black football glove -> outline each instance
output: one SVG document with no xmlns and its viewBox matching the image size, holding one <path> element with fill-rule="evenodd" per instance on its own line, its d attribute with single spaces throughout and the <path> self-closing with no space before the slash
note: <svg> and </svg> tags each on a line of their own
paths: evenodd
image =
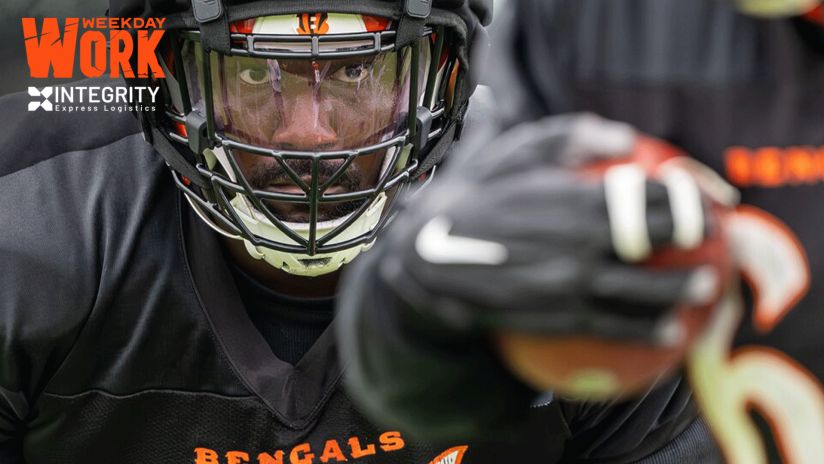
<svg viewBox="0 0 824 464">
<path fill-rule="evenodd" d="M 665 184 L 645 179 L 644 170 L 612 168 L 603 176 L 585 181 L 576 173 L 595 162 L 632 156 L 637 136 L 634 129 L 589 115 L 571 115 L 521 125 L 490 142 L 461 151 L 429 186 L 413 197 L 371 251 L 348 266 L 342 280 L 336 325 L 342 359 L 349 364 L 347 381 L 351 395 L 375 420 L 428 439 L 455 440 L 481 436 L 486 441 L 521 435 L 536 392 L 515 377 L 491 344 L 489 334 L 509 331 L 545 334 L 593 334 L 604 337 L 647 341 L 662 347 L 680 342 L 679 318 L 669 317 L 679 302 L 700 302 L 714 294 L 717 277 L 708 269 L 654 270 L 639 264 L 659 246 L 673 244 L 686 248 L 699 246 L 712 225 L 702 203 L 702 193 L 689 178 L 670 177 Z M 716 196 L 733 196 L 722 186 Z"/>
<path fill-rule="evenodd" d="M 641 340 L 665 346 L 679 341 L 678 320 L 666 317 L 679 303 L 702 304 L 715 295 L 719 277 L 706 267 L 686 270 L 655 270 L 635 264 L 649 257 L 661 245 L 699 246 L 711 222 L 697 187 L 688 180 L 666 185 L 646 178 L 642 169 L 614 169 L 602 181 L 585 181 L 570 172 L 596 161 L 630 156 L 638 134 L 629 126 L 586 114 L 550 118 L 516 127 L 473 153 L 466 153 L 411 202 L 383 238 L 385 254 L 378 274 L 411 307 L 434 316 L 456 330 L 508 329 L 553 334 L 591 334 L 611 338 Z"/>
</svg>

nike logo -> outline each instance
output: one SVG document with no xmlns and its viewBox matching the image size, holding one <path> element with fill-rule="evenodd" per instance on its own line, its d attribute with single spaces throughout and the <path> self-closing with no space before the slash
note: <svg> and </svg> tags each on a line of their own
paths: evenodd
<svg viewBox="0 0 824 464">
<path fill-rule="evenodd" d="M 504 245 L 494 242 L 467 237 L 455 236 L 449 234 L 452 224 L 448 218 L 440 216 L 434 218 L 421 229 L 416 240 L 416 250 L 420 257 L 431 264 L 464 264 L 487 265 L 502 265 L 508 258 L 508 250 Z"/>
</svg>

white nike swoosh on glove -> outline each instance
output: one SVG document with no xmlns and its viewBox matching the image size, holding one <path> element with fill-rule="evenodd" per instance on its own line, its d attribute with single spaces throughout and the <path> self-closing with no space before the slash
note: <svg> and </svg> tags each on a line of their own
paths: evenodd
<svg viewBox="0 0 824 464">
<path fill-rule="evenodd" d="M 429 221 L 420 231 L 416 240 L 416 250 L 420 257 L 431 264 L 460 264 L 499 265 L 504 263 L 508 258 L 508 250 L 504 245 L 494 242 L 467 237 L 455 236 L 449 234 L 452 225 L 449 219 L 442 216 L 438 216 Z"/>
</svg>

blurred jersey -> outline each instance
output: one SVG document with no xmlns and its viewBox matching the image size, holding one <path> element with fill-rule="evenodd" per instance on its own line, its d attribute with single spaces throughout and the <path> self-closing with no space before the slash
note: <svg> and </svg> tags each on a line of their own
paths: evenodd
<svg viewBox="0 0 824 464">
<path fill-rule="evenodd" d="M 643 131 L 673 142 L 726 178 L 742 192 L 742 208 L 734 227 L 740 260 L 748 285 L 744 303 L 723 310 L 709 338 L 698 348 L 690 366 L 698 399 L 729 461 L 750 463 L 777 461 L 779 452 L 790 463 L 820 462 L 824 432 L 824 392 L 819 385 L 824 376 L 824 234 L 824 29 L 813 17 L 766 20 L 743 16 L 728 3 L 712 0 L 529 0 L 510 4 L 500 46 L 518 48 L 519 53 L 504 53 L 507 64 L 496 63 L 496 85 L 508 124 L 556 113 L 590 111 L 635 125 Z M 763 443 L 764 419 L 776 439 Z M 753 425 L 761 423 L 761 434 Z M 762 419 L 750 416 L 755 410 Z"/>
</svg>

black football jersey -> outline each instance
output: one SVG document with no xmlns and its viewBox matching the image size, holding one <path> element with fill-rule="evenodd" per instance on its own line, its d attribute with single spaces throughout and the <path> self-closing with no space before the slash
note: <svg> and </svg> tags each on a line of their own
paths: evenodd
<svg viewBox="0 0 824 464">
<path fill-rule="evenodd" d="M 690 362 L 699 401 L 727 456 L 733 462 L 761 462 L 767 452 L 772 460 L 793 463 L 819 462 L 824 452 L 820 439 L 824 434 L 824 363 L 822 337 L 824 330 L 824 240 L 821 233 L 824 181 L 824 27 L 808 18 L 758 19 L 738 14 L 732 3 L 710 0 L 526 0 L 510 3 L 501 43 L 496 84 L 509 124 L 550 114 L 586 111 L 633 124 L 642 131 L 674 142 L 740 190 L 742 204 L 730 226 L 738 262 L 747 282 L 744 301 L 722 311 L 709 338 Z M 780 449 L 765 449 L 751 426 L 768 422 Z"/>
<path fill-rule="evenodd" d="M 24 93 L 0 98 L 0 259 L 3 283 L 0 287 L 0 462 L 38 464 L 74 463 L 319 464 L 350 462 L 369 464 L 487 464 L 511 462 L 558 463 L 566 452 L 570 462 L 628 463 L 654 452 L 681 434 L 692 436 L 691 443 L 702 443 L 691 426 L 696 415 L 683 379 L 674 378 L 646 397 L 616 408 L 609 405 L 565 405 L 551 398 L 531 408 L 519 430 L 477 443 L 433 443 L 417 441 L 403 430 L 376 426 L 354 407 L 344 390 L 334 331 L 328 328 L 294 366 L 277 358 L 247 313 L 216 234 L 197 218 L 174 185 L 171 172 L 140 134 L 132 114 L 107 111 L 103 106 L 74 113 L 26 109 L 32 97 Z M 109 79 L 92 79 L 76 85 L 114 86 L 123 84 Z"/>
</svg>

